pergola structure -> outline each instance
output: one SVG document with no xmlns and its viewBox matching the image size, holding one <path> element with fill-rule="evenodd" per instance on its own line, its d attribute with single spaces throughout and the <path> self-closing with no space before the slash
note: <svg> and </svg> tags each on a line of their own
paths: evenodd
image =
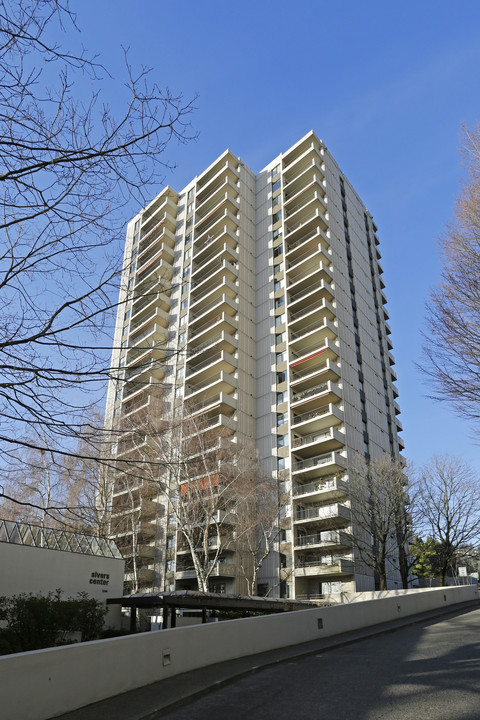
<svg viewBox="0 0 480 720">
<path fill-rule="evenodd" d="M 118 598 L 109 598 L 106 604 L 115 604 L 130 608 L 130 629 L 132 633 L 136 631 L 137 609 L 163 609 L 163 628 L 168 627 L 168 616 L 170 612 L 170 627 L 174 628 L 176 624 L 176 612 L 178 608 L 200 610 L 202 614 L 202 623 L 207 623 L 207 610 L 211 611 L 214 618 L 217 610 L 233 610 L 240 611 L 245 617 L 250 613 L 260 613 L 269 614 L 281 612 L 288 612 L 309 609 L 329 604 L 321 601 L 303 601 L 284 599 L 274 599 L 258 597 L 209 593 L 204 593 L 196 591 L 182 590 L 182 591 L 134 594 Z"/>
</svg>

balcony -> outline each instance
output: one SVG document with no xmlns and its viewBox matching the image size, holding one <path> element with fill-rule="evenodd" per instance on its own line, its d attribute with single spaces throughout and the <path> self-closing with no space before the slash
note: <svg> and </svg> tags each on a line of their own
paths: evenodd
<svg viewBox="0 0 480 720">
<path fill-rule="evenodd" d="M 285 185 L 288 185 L 293 179 L 298 177 L 314 164 L 323 165 L 323 160 L 320 148 L 312 137 L 308 137 L 300 146 L 292 148 L 283 160 L 283 176 Z"/>
<path fill-rule="evenodd" d="M 136 327 L 151 320 L 156 314 L 157 307 L 164 311 L 169 312 L 171 299 L 165 292 L 159 291 L 150 291 L 147 295 L 141 296 L 133 303 L 132 312 L 132 323 L 134 322 Z"/>
<path fill-rule="evenodd" d="M 236 245 L 232 247 L 229 243 L 215 243 L 213 240 L 213 246 L 209 247 L 208 251 L 201 253 L 198 261 L 194 258 L 192 269 L 192 284 L 200 282 L 209 276 L 213 269 L 224 261 L 232 263 L 234 266 L 238 261 L 238 251 Z"/>
<path fill-rule="evenodd" d="M 327 360 L 337 360 L 339 356 L 339 347 L 328 338 L 323 345 L 309 350 L 303 350 L 296 352 L 292 350 L 291 354 L 290 365 L 291 372 L 295 378 L 308 374 L 308 372 L 312 372 Z"/>
<path fill-rule="evenodd" d="M 320 383 L 328 380 L 335 381 L 339 379 L 341 374 L 339 366 L 328 358 L 327 360 L 321 362 L 317 365 L 312 366 L 308 364 L 303 369 L 301 365 L 291 367 L 290 385 L 295 394 L 305 389 L 310 388 Z"/>
<path fill-rule="evenodd" d="M 216 234 L 219 230 L 225 223 L 232 230 L 236 230 L 238 226 L 238 221 L 239 203 L 234 199 L 227 196 L 214 208 L 206 215 L 196 219 L 195 224 L 196 240 L 206 240 L 209 234 Z"/>
<path fill-rule="evenodd" d="M 141 386 L 149 384 L 154 380 L 162 380 L 165 375 L 165 366 L 164 362 L 160 361 L 153 356 L 153 348 L 149 359 L 146 358 L 141 362 L 137 360 L 131 368 L 127 368 L 125 375 L 125 381 L 128 383 L 134 383 L 139 390 Z M 124 399 L 128 396 L 124 394 Z M 132 387 L 132 393 L 134 390 Z"/>
<path fill-rule="evenodd" d="M 303 275 L 294 281 L 288 280 L 287 288 L 291 302 L 293 302 L 297 299 L 298 295 L 308 287 L 317 287 L 320 281 L 324 281 L 328 283 L 332 283 L 332 272 L 330 267 L 321 262 L 310 270 L 308 274 Z"/>
<path fill-rule="evenodd" d="M 318 226 L 323 233 L 328 232 L 328 227 L 327 220 L 318 208 L 314 209 L 312 207 L 312 214 L 310 217 L 295 221 L 291 220 L 285 228 L 285 232 L 284 239 L 287 252 L 291 250 L 293 246 L 312 234 Z"/>
<path fill-rule="evenodd" d="M 143 344 L 144 349 L 151 347 L 165 344 L 167 337 L 167 330 L 161 325 L 149 322 L 141 331 L 137 331 L 129 337 L 129 346 L 135 349 L 135 351 L 140 350 L 139 345 Z M 131 363 L 129 357 L 127 357 L 127 364 Z"/>
<path fill-rule="evenodd" d="M 341 472 L 346 469 L 346 460 L 343 456 L 336 452 L 330 452 L 303 459 L 293 459 L 292 475 L 296 480 L 301 479 L 309 479 L 318 478 L 324 475 Z"/>
<path fill-rule="evenodd" d="M 230 394 L 221 392 L 214 395 L 193 403 L 186 403 L 189 416 L 208 415 L 216 416 L 219 414 L 227 416 L 232 416 L 237 408 L 237 398 Z"/>
<path fill-rule="evenodd" d="M 210 574 L 210 577 L 235 577 L 236 572 L 236 568 L 235 564 L 227 562 L 219 562 L 213 569 Z M 175 578 L 176 580 L 197 578 L 193 566 L 182 569 L 178 569 L 175 573 Z"/>
<path fill-rule="evenodd" d="M 293 492 L 293 497 L 300 498 L 310 501 L 324 502 L 325 501 L 337 501 L 345 498 L 348 493 L 347 483 L 343 480 L 333 477 L 325 478 L 301 485 L 296 483 Z"/>
<path fill-rule="evenodd" d="M 225 172 L 232 178 L 238 179 L 238 160 L 232 152 L 228 150 L 211 165 L 197 180 L 197 201 L 205 197 L 206 193 L 210 193 L 212 187 Z"/>
<path fill-rule="evenodd" d="M 219 372 L 214 375 L 194 384 L 187 383 L 185 386 L 185 400 L 193 400 L 211 397 L 219 393 L 224 393 L 231 394 L 236 390 L 237 382 L 236 378 L 232 375 L 225 372 Z"/>
<path fill-rule="evenodd" d="M 297 507 L 294 519 L 294 523 L 313 523 L 321 525 L 328 525 L 329 528 L 335 525 L 342 525 L 350 522 L 350 508 L 338 503 L 327 505 L 321 505 L 314 507 Z M 302 542 L 299 535 L 294 545 L 302 546 Z"/>
<path fill-rule="evenodd" d="M 327 381 L 310 387 L 309 388 L 293 394 L 291 401 L 291 406 L 295 413 L 301 412 L 303 413 L 316 408 L 320 404 L 338 404 L 342 398 L 342 392 L 338 386 L 330 381 Z"/>
<path fill-rule="evenodd" d="M 187 368 L 188 384 L 199 382 L 212 376 L 221 371 L 229 373 L 234 373 L 237 366 L 237 361 L 235 357 L 229 353 L 223 350 L 212 354 L 204 360 L 198 363 L 193 359 L 187 359 Z"/>
<path fill-rule="evenodd" d="M 160 289 L 170 289 L 173 270 L 171 264 L 162 257 L 163 251 L 161 250 L 155 254 L 149 262 L 143 266 L 139 272 L 137 268 L 135 279 L 135 285 L 134 296 L 142 295 L 149 292 L 150 289 L 158 285 Z"/>
<path fill-rule="evenodd" d="M 228 295 L 232 300 L 235 300 L 238 294 L 238 288 L 236 284 L 226 277 L 221 276 L 208 288 L 208 284 L 205 288 L 205 293 L 191 301 L 190 308 L 192 313 L 198 317 L 202 310 L 209 309 L 212 303 L 214 303 L 224 294 Z"/>
<path fill-rule="evenodd" d="M 144 367 L 151 364 L 153 362 L 163 361 L 166 356 L 166 348 L 151 342 L 148 346 L 145 340 L 142 345 L 128 350 L 126 358 L 126 366 L 130 379 L 136 368 Z"/>
<path fill-rule="evenodd" d="M 311 534 L 299 534 L 295 543 L 296 548 L 303 548 L 311 546 L 315 546 L 319 549 L 325 548 L 330 551 L 342 548 L 352 548 L 352 538 L 348 530 L 327 530 L 325 531 L 318 532 Z"/>
<path fill-rule="evenodd" d="M 142 236 L 151 230 L 152 227 L 156 225 L 161 217 L 166 213 L 168 213 L 174 217 L 176 217 L 177 211 L 177 203 L 178 195 L 170 188 L 165 188 L 165 190 L 147 206 L 142 215 L 142 221 L 141 226 Z"/>
<path fill-rule="evenodd" d="M 296 577 L 308 577 L 315 576 L 325 578 L 329 576 L 352 575 L 354 571 L 353 566 L 353 560 L 346 558 L 333 557 L 326 563 L 323 556 L 302 562 L 296 560 L 296 565 L 294 573 Z"/>
<path fill-rule="evenodd" d="M 175 234 L 166 227 L 161 227 L 157 232 L 150 232 L 141 239 L 139 243 L 139 253 L 137 261 L 140 259 L 143 264 L 145 255 L 150 251 L 154 251 L 162 246 L 163 246 L 166 256 L 170 256 L 173 261 L 173 250 L 175 242 Z"/>
<path fill-rule="evenodd" d="M 229 225 L 221 225 L 217 228 L 215 233 L 210 233 L 201 240 L 195 240 L 194 245 L 194 250 L 193 263 L 195 268 L 200 267 L 203 261 L 221 250 L 225 243 L 233 250 L 238 247 L 238 235 L 235 227 L 233 230 Z"/>
<path fill-rule="evenodd" d="M 344 412 L 332 404 L 328 404 L 301 414 L 293 414 L 292 427 L 293 431 L 297 434 L 311 434 L 316 431 L 323 430 L 336 425 L 344 423 Z"/>
<path fill-rule="evenodd" d="M 220 314 L 207 322 L 196 326 L 193 330 L 190 326 L 189 343 L 189 347 L 192 351 L 200 345 L 207 341 L 208 339 L 221 332 L 225 332 L 231 335 L 235 335 L 237 330 L 236 318 L 224 313 L 220 313 Z"/>
<path fill-rule="evenodd" d="M 153 328 L 160 334 L 162 329 L 164 336 L 169 323 L 169 314 L 157 306 L 149 318 L 138 324 L 131 321 L 130 332 L 128 341 L 131 346 L 135 346 L 141 340 L 149 336 Z"/>
<path fill-rule="evenodd" d="M 211 267 L 210 272 L 207 276 L 203 276 L 198 278 L 192 282 L 191 299 L 192 305 L 203 296 L 211 293 L 211 288 L 222 284 L 224 279 L 228 279 L 234 286 L 238 276 L 238 269 L 236 265 L 226 260 L 224 260 Z"/>
<path fill-rule="evenodd" d="M 296 227 L 297 224 L 303 224 L 312 217 L 313 214 L 319 213 L 325 215 L 328 210 L 322 193 L 315 190 L 313 185 L 311 189 L 302 193 L 295 199 L 290 200 L 284 203 L 285 224 L 289 227 Z"/>
<path fill-rule="evenodd" d="M 330 258 L 330 239 L 325 233 L 320 225 L 311 227 L 309 223 L 308 229 L 301 233 L 295 233 L 295 236 L 290 237 L 285 249 L 287 263 L 293 265 L 297 262 L 300 262 L 305 252 L 316 252 L 320 245 L 323 249 L 325 254 Z"/>
<path fill-rule="evenodd" d="M 288 182 L 284 182 L 285 199 L 288 200 L 309 187 L 314 182 L 319 186 L 321 191 L 325 192 L 324 177 L 324 173 L 322 169 L 321 164 L 318 159 L 313 158 L 313 161 L 308 163 L 304 170 L 298 174 L 293 176 Z"/>
<path fill-rule="evenodd" d="M 194 311 L 190 310 L 189 320 L 191 333 L 196 333 L 199 328 L 203 330 L 208 322 L 216 322 L 224 314 L 234 318 L 237 312 L 236 296 L 234 299 L 225 293 L 220 296 L 215 296 L 208 302 L 202 302 Z"/>
<path fill-rule="evenodd" d="M 333 341 L 337 340 L 338 328 L 331 321 L 326 318 L 322 319 L 315 312 L 316 320 L 312 321 L 310 316 L 310 322 L 299 323 L 294 329 L 290 329 L 290 348 L 296 356 L 302 356 L 324 345 L 327 339 Z"/>
<path fill-rule="evenodd" d="M 238 182 L 229 178 L 228 175 L 225 175 L 212 185 L 210 193 L 203 193 L 200 202 L 197 196 L 196 213 L 197 219 L 207 216 L 213 210 L 224 200 L 228 198 L 238 201 L 239 193 Z"/>
<path fill-rule="evenodd" d="M 335 427 L 331 427 L 326 431 L 308 434 L 304 436 L 294 436 L 291 443 L 292 451 L 299 457 L 308 457 L 315 453 L 321 453 L 336 450 L 344 446 L 346 440 L 344 432 Z"/>
<path fill-rule="evenodd" d="M 288 288 L 288 309 L 293 312 L 298 316 L 300 312 L 311 306 L 313 302 L 323 298 L 331 302 L 334 298 L 334 292 L 331 286 L 327 281 L 323 279 L 316 281 L 314 273 L 309 282 L 304 281 L 295 288 L 292 287 Z"/>
<path fill-rule="evenodd" d="M 193 369 L 194 358 L 198 359 L 198 361 L 202 361 L 201 356 L 208 351 L 212 352 L 214 350 L 225 350 L 234 354 L 238 346 L 238 341 L 235 335 L 222 331 L 208 337 L 202 342 L 192 347 L 189 344 L 189 360 L 191 360 L 190 365 Z"/>
<path fill-rule="evenodd" d="M 287 275 L 289 284 L 292 284 L 316 271 L 320 266 L 330 267 L 332 259 L 328 251 L 325 250 L 322 244 L 316 243 L 306 243 L 307 247 L 302 246 L 292 259 L 287 261 Z"/>
</svg>

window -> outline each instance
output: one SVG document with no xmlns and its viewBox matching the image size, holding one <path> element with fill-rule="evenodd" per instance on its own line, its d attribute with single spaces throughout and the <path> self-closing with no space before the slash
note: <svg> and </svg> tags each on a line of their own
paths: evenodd
<svg viewBox="0 0 480 720">
<path fill-rule="evenodd" d="M 289 442 L 289 436 L 287 435 L 277 435 L 277 448 L 280 448 L 288 446 Z"/>
<path fill-rule="evenodd" d="M 285 323 L 286 318 L 285 314 L 282 314 L 275 317 L 275 326 L 279 327 L 278 326 Z"/>
<path fill-rule="evenodd" d="M 134 235 L 133 242 L 134 244 L 138 243 L 138 242 L 140 238 L 140 233 L 138 232 Z"/>
<path fill-rule="evenodd" d="M 130 310 L 126 310 L 124 318 L 126 322 L 129 319 L 131 312 Z"/>
<path fill-rule="evenodd" d="M 191 242 L 192 238 L 192 233 L 190 233 L 186 235 L 185 240 L 185 245 L 186 245 Z"/>
<path fill-rule="evenodd" d="M 176 372 L 176 376 L 177 380 L 181 380 L 184 377 L 185 373 L 185 369 L 184 367 L 180 367 Z"/>
<path fill-rule="evenodd" d="M 193 224 L 193 217 L 190 217 L 186 222 L 186 228 L 189 229 Z"/>
<path fill-rule="evenodd" d="M 183 301 L 182 299 L 181 308 L 184 309 L 188 307 L 188 297 L 186 297 Z"/>
<path fill-rule="evenodd" d="M 283 352 L 277 352 L 276 355 L 276 363 L 279 364 L 285 361 L 286 359 L 286 354 L 283 350 Z"/>
<path fill-rule="evenodd" d="M 181 345 L 185 344 L 187 334 L 186 331 L 184 331 L 179 334 L 178 339 L 179 345 Z"/>
<path fill-rule="evenodd" d="M 193 201 L 189 203 L 188 202 L 187 209 L 187 214 L 191 213 L 193 211 L 194 207 L 194 203 Z"/>
<path fill-rule="evenodd" d="M 274 264 L 273 268 L 274 270 L 274 274 L 276 274 L 282 272 L 284 268 L 283 263 L 277 263 L 279 264 Z"/>
<path fill-rule="evenodd" d="M 122 336 L 126 336 L 128 333 L 128 325 L 124 326 L 123 329 Z"/>
<path fill-rule="evenodd" d="M 189 201 L 193 198 L 195 193 L 195 189 L 193 188 L 188 191 L 187 200 Z"/>
<path fill-rule="evenodd" d="M 276 383 L 279 384 L 286 381 L 286 373 L 282 371 L 283 372 L 277 372 L 276 379 Z"/>
<path fill-rule="evenodd" d="M 278 165 L 272 169 L 272 180 L 273 182 L 273 178 L 277 176 L 280 172 L 280 165 Z"/>
<path fill-rule="evenodd" d="M 175 562 L 174 560 L 170 560 L 168 561 L 167 562 L 167 571 L 172 572 L 175 570 Z"/>
<path fill-rule="evenodd" d="M 189 267 L 185 269 L 184 268 L 183 277 L 184 279 L 189 277 L 190 273 L 190 267 Z"/>
<path fill-rule="evenodd" d="M 183 386 L 180 386 L 176 388 L 175 393 L 175 397 L 178 398 L 182 397 L 184 393 L 184 391 Z"/>
<path fill-rule="evenodd" d="M 285 392 L 277 392 L 276 395 L 276 403 L 279 404 L 286 402 L 287 397 L 287 393 Z"/>
<path fill-rule="evenodd" d="M 184 257 L 184 261 L 186 262 L 189 261 L 190 258 L 192 254 L 192 250 L 193 249 L 189 248 L 185 251 Z"/>
<path fill-rule="evenodd" d="M 282 229 L 281 227 L 274 230 L 273 234 L 273 238 L 274 240 L 281 235 L 282 235 Z"/>
<path fill-rule="evenodd" d="M 287 415 L 286 413 L 277 413 L 277 426 L 280 426 L 287 423 L 288 420 Z"/>
<path fill-rule="evenodd" d="M 139 219 L 135 222 L 134 231 L 136 232 L 140 227 L 141 219 Z"/>
<path fill-rule="evenodd" d="M 277 458 L 277 471 L 281 471 L 285 469 L 285 458 L 279 458 L 281 457 Z"/>
<path fill-rule="evenodd" d="M 284 283 L 283 278 L 279 280 L 275 280 L 274 285 L 274 290 L 275 292 L 283 288 L 284 287 Z"/>
<path fill-rule="evenodd" d="M 274 224 L 281 220 L 282 218 L 282 212 L 280 209 L 279 211 L 273 214 L 272 217 L 272 223 Z"/>
<path fill-rule="evenodd" d="M 276 309 L 282 307 L 285 303 L 285 298 L 283 294 L 282 296 L 275 298 L 274 305 Z"/>
<path fill-rule="evenodd" d="M 272 193 L 279 189 L 281 186 L 281 180 L 279 179 L 272 183 Z"/>
<path fill-rule="evenodd" d="M 284 333 L 276 333 L 275 336 L 275 343 L 276 345 L 280 344 L 286 340 L 286 334 Z"/>
<path fill-rule="evenodd" d="M 275 258 L 282 254 L 283 254 L 283 246 L 284 245 L 280 244 L 273 250 L 273 257 Z"/>
</svg>

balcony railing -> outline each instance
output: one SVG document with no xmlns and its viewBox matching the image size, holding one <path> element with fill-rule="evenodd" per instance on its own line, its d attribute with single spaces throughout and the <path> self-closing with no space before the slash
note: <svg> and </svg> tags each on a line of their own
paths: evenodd
<svg viewBox="0 0 480 720">
<path fill-rule="evenodd" d="M 324 465 L 332 463 L 334 460 L 334 454 L 331 452 L 325 453 L 315 457 L 302 460 L 294 460 L 293 465 L 293 472 L 297 471 Z"/>
<path fill-rule="evenodd" d="M 299 415 L 294 415 L 293 420 L 294 425 L 307 421 L 311 419 L 314 419 L 331 412 L 331 405 L 327 404 L 311 411 L 306 412 Z"/>
<path fill-rule="evenodd" d="M 323 383 L 308 389 L 296 394 L 292 394 L 292 403 L 309 398 L 310 397 L 320 394 L 329 388 L 328 382 Z"/>
</svg>

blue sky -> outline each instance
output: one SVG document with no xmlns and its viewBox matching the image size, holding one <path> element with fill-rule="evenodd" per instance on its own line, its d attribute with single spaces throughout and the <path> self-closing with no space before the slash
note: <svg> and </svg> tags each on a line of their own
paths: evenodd
<svg viewBox="0 0 480 720">
<path fill-rule="evenodd" d="M 188 97 L 199 94 L 192 122 L 199 139 L 186 145 L 171 145 L 168 155 L 178 165 L 167 177 L 167 182 L 179 190 L 229 146 L 256 172 L 312 128 L 322 138 L 374 217 L 379 228 L 402 415 L 406 457 L 420 465 L 435 453 L 446 452 L 466 458 L 480 471 L 480 452 L 468 424 L 458 419 L 446 405 L 428 399 L 429 388 L 414 364 L 421 363 L 421 335 L 425 302 L 439 275 L 437 240 L 451 216 L 462 173 L 458 149 L 462 122 L 471 125 L 480 121 L 480 2 L 467 0 L 455 5 L 444 0 L 402 3 L 305 0 L 297 2 L 250 0 L 235 3 L 217 0 L 139 1 L 82 0 L 76 8 L 83 45 L 98 54 L 118 82 L 125 76 L 121 46 L 129 47 L 133 66 L 150 66 L 156 82 Z M 107 82 L 106 94 L 115 86 Z"/>
</svg>

